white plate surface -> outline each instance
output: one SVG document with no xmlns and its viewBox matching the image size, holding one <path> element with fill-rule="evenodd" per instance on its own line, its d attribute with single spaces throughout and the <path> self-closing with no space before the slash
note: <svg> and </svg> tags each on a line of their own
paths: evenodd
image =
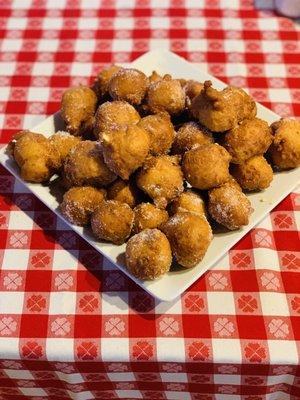
<svg viewBox="0 0 300 400">
<path fill-rule="evenodd" d="M 194 268 L 187 270 L 178 270 L 170 272 L 158 280 L 142 282 L 131 275 L 120 261 L 124 257 L 125 245 L 118 246 L 96 241 L 87 230 L 71 224 L 63 218 L 58 209 L 58 203 L 47 187 L 39 184 L 31 184 L 23 182 L 36 196 L 61 218 L 75 231 L 96 249 L 109 259 L 127 275 L 148 292 L 160 300 L 171 301 L 182 293 L 219 260 L 236 243 L 285 197 L 298 185 L 300 178 L 299 169 L 275 174 L 271 186 L 263 192 L 250 194 L 249 198 L 255 211 L 251 217 L 249 225 L 237 231 L 216 234 L 203 260 Z M 203 81 L 210 79 L 216 88 L 221 89 L 226 86 L 225 84 L 176 55 L 168 51 L 159 50 L 146 53 L 131 64 L 132 67 L 137 68 L 149 75 L 154 70 L 161 74 L 171 73 L 173 77 L 193 79 Z M 58 112 L 37 126 L 29 128 L 34 132 L 38 132 L 48 136 L 52 135 L 55 131 L 64 129 L 64 125 Z M 5 147 L 0 150 L 0 162 L 18 179 L 22 181 L 19 174 L 19 170 L 15 163 L 5 152 Z M 276 114 L 257 103 L 258 117 L 271 123 L 280 117 Z"/>
</svg>

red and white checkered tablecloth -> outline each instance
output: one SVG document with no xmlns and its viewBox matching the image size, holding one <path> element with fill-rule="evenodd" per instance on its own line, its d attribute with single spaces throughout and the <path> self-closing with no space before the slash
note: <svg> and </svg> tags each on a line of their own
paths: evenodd
<svg viewBox="0 0 300 400">
<path fill-rule="evenodd" d="M 6 171 L 2 167 L 0 180 L 0 400 L 129 399 L 212 400 L 283 400 L 300 398 L 300 240 L 300 190 L 293 192 L 258 226 L 242 239 L 214 269 L 209 271 L 177 300 L 171 303 L 160 303 L 137 286 L 69 229 Z M 150 49 L 169 48 L 226 82 L 247 88 L 254 98 L 283 116 L 300 116 L 300 80 L 299 23 L 277 15 L 271 10 L 256 10 L 252 0 L 48 0 L 0 0 L 0 111 L 1 143 L 7 143 L 18 129 L 33 126 L 58 109 L 62 92 L 71 85 L 87 84 L 103 64 L 129 62 Z"/>
</svg>

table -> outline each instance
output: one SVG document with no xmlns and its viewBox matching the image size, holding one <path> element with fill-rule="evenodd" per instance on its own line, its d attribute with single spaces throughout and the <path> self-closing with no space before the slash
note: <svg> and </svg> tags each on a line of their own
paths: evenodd
<svg viewBox="0 0 300 400">
<path fill-rule="evenodd" d="M 0 184 L 0 400 L 126 399 L 219 400 L 299 399 L 300 395 L 300 274 L 299 242 L 300 214 L 300 189 L 290 195 L 230 251 L 227 256 L 208 272 L 177 300 L 171 303 L 158 302 L 138 287 L 70 230 L 6 171 L 1 167 Z M 300 116 L 300 80 L 299 25 L 294 21 L 277 15 L 271 10 L 256 10 L 251 0 L 160 0 L 80 0 L 0 0 L 0 105 L 1 143 L 7 143 L 15 132 L 21 128 L 33 126 L 58 109 L 62 92 L 71 85 L 88 84 L 104 64 L 129 62 L 146 51 L 157 48 L 170 49 L 230 84 L 246 87 L 255 99 L 283 116 Z"/>
</svg>

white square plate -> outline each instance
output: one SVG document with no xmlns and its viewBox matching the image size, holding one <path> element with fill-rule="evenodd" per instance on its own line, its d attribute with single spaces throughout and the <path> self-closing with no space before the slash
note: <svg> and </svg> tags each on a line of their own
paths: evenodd
<svg viewBox="0 0 300 400">
<path fill-rule="evenodd" d="M 182 293 L 211 267 L 236 243 L 285 197 L 299 184 L 299 170 L 295 169 L 276 174 L 270 187 L 263 192 L 248 195 L 255 210 L 251 217 L 249 225 L 237 231 L 216 234 L 203 260 L 195 268 L 172 271 L 158 280 L 142 282 L 131 275 L 118 260 L 122 259 L 122 254 L 125 250 L 125 245 L 118 246 L 107 243 L 102 243 L 95 240 L 88 230 L 71 224 L 63 218 L 58 209 L 58 203 L 47 187 L 39 184 L 31 184 L 23 182 L 31 191 L 74 230 L 97 250 L 109 259 L 127 275 L 148 292 L 160 300 L 171 301 Z M 176 55 L 168 51 L 156 50 L 145 54 L 133 62 L 131 66 L 139 69 L 148 75 L 154 70 L 161 74 L 171 73 L 176 78 L 194 79 L 200 81 L 211 80 L 216 88 L 221 89 L 227 85 Z M 52 135 L 55 131 L 64 129 L 64 124 L 60 118 L 60 114 L 56 113 L 37 126 L 30 128 L 35 132 L 39 132 L 47 136 Z M 0 150 L 0 161 L 17 179 L 21 180 L 17 165 L 5 152 L 5 147 Z M 276 114 L 257 103 L 258 117 L 271 123 L 280 117 Z"/>
</svg>

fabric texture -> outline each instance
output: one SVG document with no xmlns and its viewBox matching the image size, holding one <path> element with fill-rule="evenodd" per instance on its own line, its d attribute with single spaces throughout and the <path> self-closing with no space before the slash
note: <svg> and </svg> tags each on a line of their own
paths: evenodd
<svg viewBox="0 0 300 400">
<path fill-rule="evenodd" d="M 212 400 L 280 400 L 300 398 L 300 370 L 299 366 L 300 342 L 300 189 L 295 190 L 221 260 L 178 299 L 170 303 L 159 302 L 142 290 L 74 233 L 2 167 L 0 176 L 0 400 L 129 399 Z M 171 50 L 228 83 L 246 88 L 256 100 L 283 116 L 300 116 L 300 80 L 299 23 L 278 15 L 272 10 L 259 10 L 251 0 L 102 0 L 50 0 L 0 0 L 0 112 L 1 144 L 7 143 L 15 132 L 23 128 L 30 128 L 58 110 L 62 92 L 69 86 L 90 83 L 102 66 L 112 63 L 128 63 L 149 50 L 163 48 Z"/>
</svg>

